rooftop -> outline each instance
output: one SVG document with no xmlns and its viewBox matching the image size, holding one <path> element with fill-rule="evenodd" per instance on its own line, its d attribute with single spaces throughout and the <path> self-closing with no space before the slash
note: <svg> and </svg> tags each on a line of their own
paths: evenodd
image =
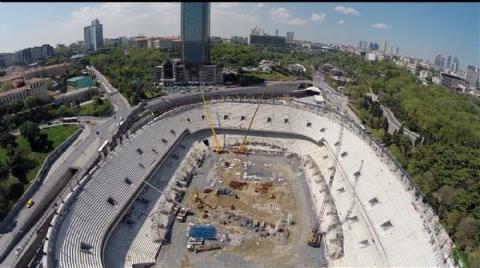
<svg viewBox="0 0 480 268">
<path fill-rule="evenodd" d="M 89 76 L 78 76 L 74 77 L 67 79 L 67 82 L 76 82 L 83 79 L 89 78 Z"/>
<path fill-rule="evenodd" d="M 44 81 L 48 79 L 36 78 L 32 78 L 34 79 L 27 80 L 26 85 L 21 87 L 12 89 L 7 91 L 1 92 L 0 93 L 0 97 L 3 97 L 23 91 L 29 88 L 31 84 L 36 83 L 34 82 Z"/>
</svg>

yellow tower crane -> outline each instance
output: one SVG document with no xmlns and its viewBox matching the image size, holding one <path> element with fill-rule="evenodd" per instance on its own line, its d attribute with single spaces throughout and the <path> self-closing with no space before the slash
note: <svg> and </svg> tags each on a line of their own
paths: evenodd
<svg viewBox="0 0 480 268">
<path fill-rule="evenodd" d="M 201 90 L 201 94 L 204 105 L 204 109 L 207 119 L 209 126 L 210 126 L 214 142 L 215 145 L 214 150 L 217 153 L 222 153 L 222 149 L 220 143 L 216 134 L 216 132 L 209 113 L 208 107 L 204 94 L 203 90 Z"/>
<path fill-rule="evenodd" d="M 241 143 L 238 150 L 233 151 L 238 154 L 246 154 L 247 150 L 245 147 L 245 143 L 249 132 L 253 123 L 255 117 L 257 113 L 261 103 L 261 101 L 259 101 L 257 106 L 246 130 L 245 134 Z M 260 100 L 264 98 L 268 88 L 268 86 L 266 86 L 263 92 L 262 96 Z"/>
</svg>

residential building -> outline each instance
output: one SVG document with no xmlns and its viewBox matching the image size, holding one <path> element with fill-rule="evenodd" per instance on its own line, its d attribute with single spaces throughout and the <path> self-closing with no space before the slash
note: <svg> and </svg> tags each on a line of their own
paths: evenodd
<svg viewBox="0 0 480 268">
<path fill-rule="evenodd" d="M 431 77 L 432 73 L 430 71 L 426 70 L 421 70 L 419 76 L 420 78 L 425 79 Z"/>
<path fill-rule="evenodd" d="M 89 87 L 93 86 L 93 81 L 91 77 L 89 76 L 77 76 L 75 77 L 74 77 L 67 79 L 67 85 L 77 88 L 82 88 Z"/>
<path fill-rule="evenodd" d="M 281 47 L 285 47 L 286 45 L 286 39 L 284 36 L 280 36 L 260 35 L 250 35 L 249 41 L 250 45 L 259 46 Z"/>
<path fill-rule="evenodd" d="M 369 61 L 378 61 L 383 60 L 383 55 L 382 55 L 375 53 L 371 52 L 367 52 L 366 55 L 366 60 Z"/>
<path fill-rule="evenodd" d="M 146 36 L 140 35 L 133 37 L 133 47 L 136 48 L 146 48 L 148 47 L 148 43 L 149 39 Z"/>
<path fill-rule="evenodd" d="M 289 41 L 293 41 L 294 39 L 294 32 L 287 32 L 286 35 L 286 39 L 287 43 Z"/>
<path fill-rule="evenodd" d="M 85 50 L 89 52 L 95 52 L 103 48 L 104 47 L 103 32 L 103 26 L 99 21 L 97 17 L 96 19 L 92 21 L 90 26 L 88 26 L 84 27 L 84 40 Z"/>
<path fill-rule="evenodd" d="M 206 2 L 181 2 L 181 32 L 182 48 L 183 62 L 187 67 L 194 65 L 210 64 L 209 46 L 210 28 L 210 3 Z"/>
<path fill-rule="evenodd" d="M 26 99 L 27 97 L 31 96 L 35 96 L 41 99 L 48 99 L 47 90 L 47 86 L 46 79 L 34 78 L 26 81 L 26 85 L 21 87 L 2 92 L 0 92 L 0 103 L 4 103 L 9 102 L 16 100 L 22 101 Z"/>
<path fill-rule="evenodd" d="M 441 84 L 441 77 L 435 76 L 433 77 L 432 78 L 432 83 L 439 85 Z"/>
<path fill-rule="evenodd" d="M 287 66 L 287 68 L 290 72 L 298 74 L 304 74 L 306 72 L 306 68 L 301 64 L 295 63 L 296 64 L 291 64 Z"/>
</svg>

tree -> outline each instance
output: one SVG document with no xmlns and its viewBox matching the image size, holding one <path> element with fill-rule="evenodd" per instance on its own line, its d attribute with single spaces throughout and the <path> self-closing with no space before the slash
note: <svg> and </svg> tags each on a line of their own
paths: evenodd
<svg viewBox="0 0 480 268">
<path fill-rule="evenodd" d="M 474 240 L 479 239 L 480 225 L 472 216 L 466 216 L 460 220 L 456 228 L 455 236 L 456 242 L 461 246 L 459 247 L 464 247 L 468 245 L 472 245 Z"/>
<path fill-rule="evenodd" d="M 12 175 L 13 175 L 21 181 L 24 182 L 27 182 L 26 173 L 36 165 L 27 157 L 28 153 L 26 150 L 20 147 L 15 148 L 15 149 L 11 159 L 11 169 Z"/>
<path fill-rule="evenodd" d="M 10 169 L 8 164 L 7 161 L 0 161 L 0 181 L 1 181 L 8 177 L 10 172 Z"/>
<path fill-rule="evenodd" d="M 0 85 L 0 92 L 7 91 L 13 88 L 13 86 L 11 82 L 9 81 L 3 81 L 5 82 L 1 82 Z"/>
<path fill-rule="evenodd" d="M 36 96 L 30 96 L 25 99 L 25 106 L 28 108 L 33 108 L 38 106 L 42 104 L 42 100 Z"/>
<path fill-rule="evenodd" d="M 48 151 L 52 146 L 52 142 L 48 141 L 48 137 L 45 133 L 41 133 L 37 123 L 34 123 L 30 121 L 27 121 L 20 126 L 20 131 L 21 135 L 25 137 L 29 142 L 32 148 L 32 150 L 37 151 Z"/>
<path fill-rule="evenodd" d="M 11 113 L 15 113 L 19 112 L 24 108 L 24 104 L 23 102 L 18 100 L 13 100 L 15 101 L 11 101 L 8 105 L 8 109 L 10 112 Z"/>
<path fill-rule="evenodd" d="M 40 135 L 40 131 L 39 126 L 38 124 L 30 121 L 26 121 L 19 127 L 21 135 L 25 137 L 29 141 L 34 139 L 36 136 Z"/>
<path fill-rule="evenodd" d="M 15 148 L 17 145 L 16 140 L 15 136 L 14 136 L 10 133 L 8 129 L 1 129 L 0 132 L 0 146 L 5 147 L 6 149 L 7 145 L 13 145 Z"/>
<path fill-rule="evenodd" d="M 383 120 L 382 127 L 385 133 L 387 133 L 388 132 L 389 124 L 387 117 L 383 117 Z"/>
</svg>

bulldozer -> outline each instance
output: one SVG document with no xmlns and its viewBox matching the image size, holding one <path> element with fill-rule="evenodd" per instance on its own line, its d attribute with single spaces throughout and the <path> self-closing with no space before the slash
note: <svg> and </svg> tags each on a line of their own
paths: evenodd
<svg viewBox="0 0 480 268">
<path fill-rule="evenodd" d="M 307 244 L 312 247 L 320 247 L 321 235 L 318 231 L 318 225 L 311 229 L 311 232 L 309 237 L 307 241 Z"/>
</svg>

